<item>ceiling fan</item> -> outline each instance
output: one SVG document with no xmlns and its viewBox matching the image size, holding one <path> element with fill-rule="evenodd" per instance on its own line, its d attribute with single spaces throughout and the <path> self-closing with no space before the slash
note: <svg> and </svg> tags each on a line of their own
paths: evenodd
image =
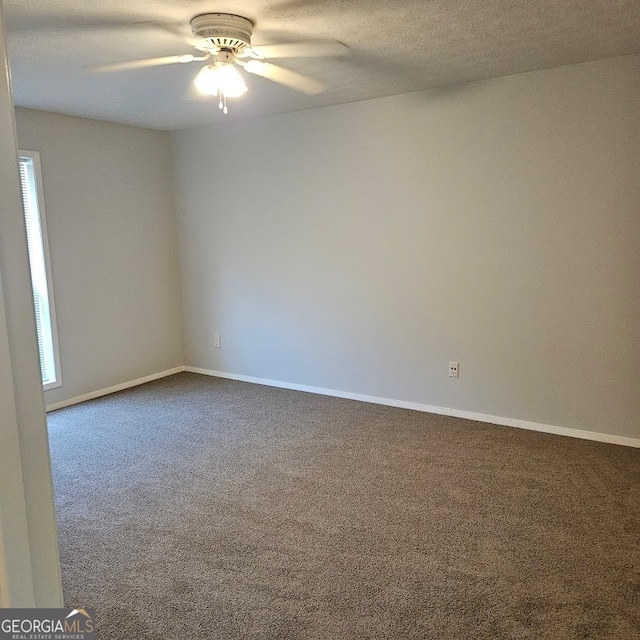
<svg viewBox="0 0 640 640">
<path fill-rule="evenodd" d="M 326 84 L 320 80 L 265 61 L 272 58 L 314 57 L 346 55 L 349 50 L 347 46 L 337 41 L 322 42 L 292 43 L 252 46 L 251 39 L 253 28 L 252 21 L 239 15 L 220 13 L 209 13 L 196 16 L 189 22 L 195 39 L 192 45 L 201 53 L 167 56 L 104 64 L 92 66 L 90 70 L 103 72 L 125 70 L 180 63 L 211 61 L 203 66 L 194 79 L 194 85 L 203 95 L 213 95 L 219 98 L 219 108 L 227 114 L 227 99 L 242 96 L 248 89 L 238 68 L 309 95 L 319 94 L 326 89 Z"/>
</svg>

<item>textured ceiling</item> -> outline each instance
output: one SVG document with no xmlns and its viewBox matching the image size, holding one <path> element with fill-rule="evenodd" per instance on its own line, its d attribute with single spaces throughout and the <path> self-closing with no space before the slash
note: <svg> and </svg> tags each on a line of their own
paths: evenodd
<svg viewBox="0 0 640 640">
<path fill-rule="evenodd" d="M 306 109 L 391 95 L 590 60 L 640 52 L 640 0 L 320 0 L 276 1 L 130 0 L 5 0 L 5 18 L 15 104 L 27 107 L 159 129 L 177 129 L 236 118 Z M 327 81 L 330 89 L 317 96 L 307 96 L 254 76 L 247 77 L 248 94 L 230 102 L 230 114 L 225 116 L 218 111 L 215 99 L 194 100 L 188 87 L 202 62 L 99 74 L 87 72 L 87 65 L 191 52 L 189 21 L 195 14 L 224 11 L 244 15 L 255 23 L 253 44 L 277 42 L 336 39 L 350 46 L 351 55 L 345 58 L 291 59 L 273 62 Z"/>
</svg>

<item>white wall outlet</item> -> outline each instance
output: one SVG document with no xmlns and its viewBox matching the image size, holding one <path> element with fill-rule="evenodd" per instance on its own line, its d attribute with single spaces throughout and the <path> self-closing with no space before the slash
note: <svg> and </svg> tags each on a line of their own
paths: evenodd
<svg viewBox="0 0 640 640">
<path fill-rule="evenodd" d="M 449 377 L 459 378 L 459 362 L 451 361 L 449 363 Z"/>
<path fill-rule="evenodd" d="M 221 344 L 220 343 L 220 335 L 216 334 L 214 334 L 213 339 L 213 344 L 214 348 L 220 348 Z"/>
</svg>

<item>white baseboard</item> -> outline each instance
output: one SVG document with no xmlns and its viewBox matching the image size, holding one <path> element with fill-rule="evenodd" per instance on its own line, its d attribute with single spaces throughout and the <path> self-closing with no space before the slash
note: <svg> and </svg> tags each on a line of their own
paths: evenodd
<svg viewBox="0 0 640 640">
<path fill-rule="evenodd" d="M 324 395 L 442 415 L 447 415 L 482 422 L 558 435 L 631 447 L 640 448 L 640 439 L 595 432 L 504 417 L 387 398 L 280 381 L 187 366 L 181 366 L 78 396 L 56 403 L 46 405 L 47 412 L 66 407 L 136 386 L 185 371 L 210 376 Z"/>
<path fill-rule="evenodd" d="M 182 366 L 174 368 L 116 385 L 78 396 L 56 403 L 46 405 L 46 411 L 48 412 L 73 405 L 133 387 L 184 371 L 186 369 Z"/>
<path fill-rule="evenodd" d="M 366 402 L 436 414 L 453 416 L 482 422 L 564 436 L 601 442 L 631 447 L 640 448 L 640 439 L 552 425 L 543 424 L 534 422 L 436 406 L 336 390 L 279 381 L 188 366 L 184 366 L 184 371 L 211 376 L 288 389 Z"/>
</svg>

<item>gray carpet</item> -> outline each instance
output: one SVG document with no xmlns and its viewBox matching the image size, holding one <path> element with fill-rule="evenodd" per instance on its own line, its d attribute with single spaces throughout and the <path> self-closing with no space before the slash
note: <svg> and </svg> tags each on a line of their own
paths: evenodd
<svg viewBox="0 0 640 640">
<path fill-rule="evenodd" d="M 590 442 L 184 373 L 49 414 L 66 606 L 96 607 L 100 640 L 257 639 L 269 640 L 602 638 L 640 639 L 640 450 Z"/>
</svg>

